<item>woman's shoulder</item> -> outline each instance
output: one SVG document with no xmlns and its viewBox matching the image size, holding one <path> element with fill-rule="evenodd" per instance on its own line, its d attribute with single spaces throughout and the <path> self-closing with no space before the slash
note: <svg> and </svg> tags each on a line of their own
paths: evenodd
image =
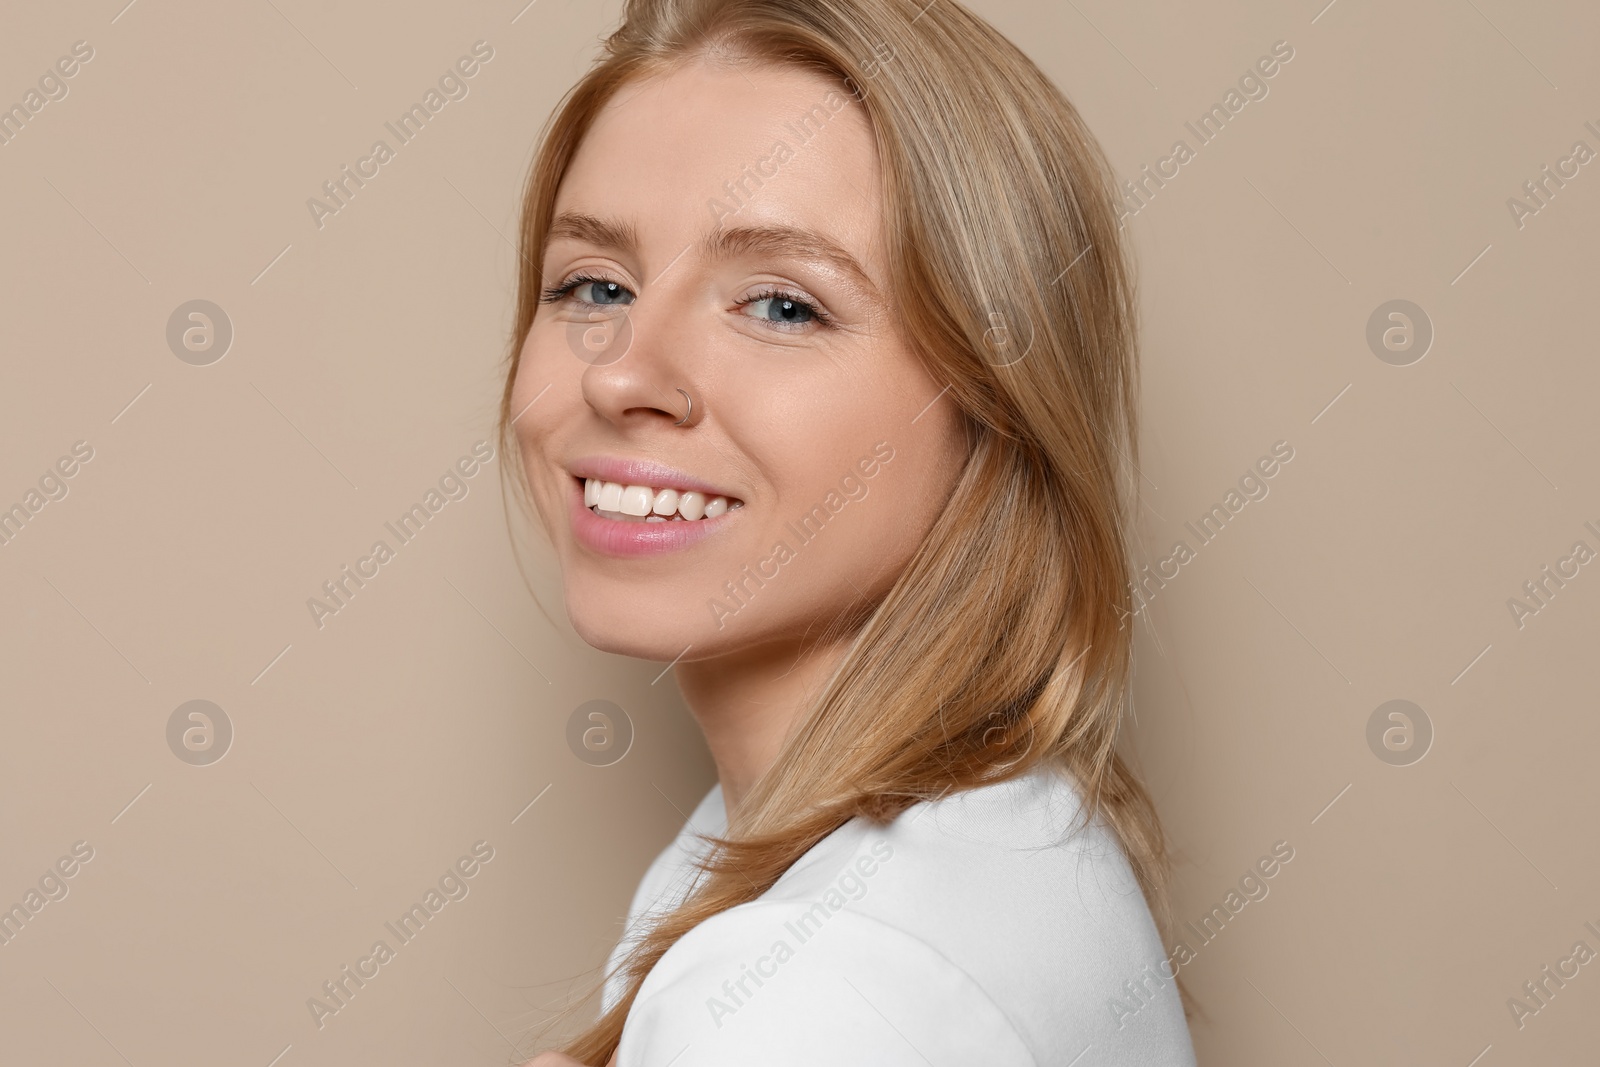
<svg viewBox="0 0 1600 1067">
<path fill-rule="evenodd" d="M 1036 1054 L 989 992 L 924 941 L 874 919 L 844 911 L 829 918 L 826 927 L 801 923 L 789 902 L 760 899 L 718 914 L 690 931 L 662 956 L 645 980 L 625 1022 L 616 1067 L 640 1067 L 671 1062 L 676 1067 L 814 1067 L 817 1063 L 842 1067 L 926 1067 L 930 1064 L 1030 1067 L 1052 1061 Z"/>
<path fill-rule="evenodd" d="M 1194 1061 L 1180 1003 L 1170 980 L 1145 995 L 1150 1007 L 1130 1019 L 1110 1008 L 1126 981 L 1140 982 L 1165 953 L 1135 878 L 1113 835 L 1097 820 L 1083 820 L 1082 796 L 1066 773 L 1042 767 L 1025 775 L 913 805 L 885 827 L 854 819 L 817 844 L 759 898 L 710 918 L 670 948 L 640 990 L 620 1066 L 628 1067 L 627 1046 L 654 1031 L 667 1040 L 696 1040 L 707 1057 L 683 1062 L 721 1063 L 709 1050 L 727 1048 L 730 1062 L 759 1048 L 768 1063 L 779 1032 L 799 1063 L 815 1056 L 844 1063 L 942 1062 L 975 1040 L 982 1051 L 975 1061 L 996 1064 L 1066 1062 L 1093 1046 L 1097 1063 L 1190 1064 Z M 855 1043 L 837 1048 L 819 1026 Z"/>
<path fill-rule="evenodd" d="M 659 852 L 649 865 L 636 890 L 630 905 L 628 919 L 630 926 L 637 924 L 648 915 L 672 909 L 685 895 L 699 874 L 695 861 L 709 852 L 708 836 L 717 836 L 726 832 L 726 816 L 720 784 L 714 784 L 698 803 L 672 841 Z"/>
<path fill-rule="evenodd" d="M 624 922 L 623 934 L 608 956 L 602 995 L 602 1010 L 606 1010 L 621 997 L 624 983 L 618 968 L 630 949 L 659 917 L 675 908 L 689 893 L 702 874 L 695 862 L 709 851 L 708 835 L 720 835 L 726 832 L 726 816 L 720 784 L 716 784 L 705 794 L 676 835 L 650 862 L 633 893 Z"/>
<path fill-rule="evenodd" d="M 912 805 L 885 827 L 854 819 L 806 854 L 762 897 L 769 900 L 812 901 L 848 897 L 853 911 L 874 916 L 933 942 L 958 946 L 965 936 L 1025 935 L 1033 945 L 1047 931 L 1080 935 L 1099 922 L 1118 925 L 1150 914 L 1132 868 L 1114 835 L 1099 818 L 1088 819 L 1076 780 L 1056 767 L 1040 767 L 1014 778 Z"/>
</svg>

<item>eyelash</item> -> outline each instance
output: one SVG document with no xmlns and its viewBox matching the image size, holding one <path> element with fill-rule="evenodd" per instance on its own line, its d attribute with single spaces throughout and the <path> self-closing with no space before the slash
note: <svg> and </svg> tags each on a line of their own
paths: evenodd
<svg viewBox="0 0 1600 1067">
<path fill-rule="evenodd" d="M 541 298 L 541 304 L 548 304 L 557 302 L 565 297 L 581 285 L 595 283 L 612 283 L 610 279 L 584 273 L 579 273 L 560 286 L 544 289 Z"/>
<path fill-rule="evenodd" d="M 833 326 L 832 316 L 813 303 L 790 291 L 769 286 L 754 296 L 739 302 L 738 306 L 742 308 L 750 304 L 770 299 L 776 299 L 790 302 L 808 311 L 819 328 L 827 329 Z M 559 286 L 544 290 L 540 302 L 544 304 L 557 303 L 585 284 L 615 284 L 622 288 L 621 284 L 609 278 L 581 272 Z M 795 326 L 804 327 L 805 323 L 786 324 L 771 320 L 765 320 L 779 332 L 797 332 L 786 327 Z M 591 305 L 597 307 L 606 305 Z"/>
</svg>

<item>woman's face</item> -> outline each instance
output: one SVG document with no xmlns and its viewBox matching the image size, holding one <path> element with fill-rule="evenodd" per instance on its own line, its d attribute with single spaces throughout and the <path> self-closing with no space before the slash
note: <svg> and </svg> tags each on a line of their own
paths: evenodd
<svg viewBox="0 0 1600 1067">
<path fill-rule="evenodd" d="M 882 210 L 875 145 L 859 102 L 813 74 L 773 68 L 736 72 L 699 65 L 624 88 L 590 129 L 560 188 L 542 265 L 545 294 L 520 355 L 511 409 L 532 496 L 562 567 L 566 607 L 577 632 L 596 648 L 655 661 L 696 660 L 801 637 L 885 593 L 927 531 L 958 476 L 964 450 L 956 409 L 896 332 L 881 250 Z M 596 509 L 585 506 L 586 479 L 595 479 Z"/>
</svg>

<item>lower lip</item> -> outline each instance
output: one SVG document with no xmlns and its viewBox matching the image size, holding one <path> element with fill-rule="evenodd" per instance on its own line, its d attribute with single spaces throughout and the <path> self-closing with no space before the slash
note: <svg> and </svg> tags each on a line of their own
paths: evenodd
<svg viewBox="0 0 1600 1067">
<path fill-rule="evenodd" d="M 615 520 L 602 517 L 583 504 L 584 483 L 572 477 L 569 493 L 573 534 L 582 545 L 600 554 L 619 557 L 635 557 L 659 554 L 689 547 L 721 529 L 734 515 L 733 510 L 713 518 L 694 520 L 671 520 L 660 522 Z"/>
</svg>

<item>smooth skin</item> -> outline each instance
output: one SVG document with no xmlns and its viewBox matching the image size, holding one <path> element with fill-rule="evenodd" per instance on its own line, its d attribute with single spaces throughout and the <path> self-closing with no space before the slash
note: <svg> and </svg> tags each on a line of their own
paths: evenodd
<svg viewBox="0 0 1600 1067">
<path fill-rule="evenodd" d="M 576 213 L 632 229 L 636 241 L 619 244 L 560 232 L 547 244 L 542 265 L 545 289 L 560 289 L 577 274 L 596 277 L 539 308 L 522 350 L 511 406 L 530 493 L 560 562 L 568 617 L 584 641 L 607 652 L 674 665 L 682 695 L 705 735 L 730 814 L 775 758 L 785 737 L 846 650 L 848 637 L 817 640 L 826 624 L 881 597 L 901 572 L 951 492 L 965 453 L 958 412 L 900 334 L 885 277 L 877 147 L 859 102 L 813 73 L 767 67 L 739 70 L 701 63 L 623 89 L 591 128 L 558 191 L 556 218 Z M 570 526 L 571 461 L 596 454 L 660 462 L 723 489 L 744 502 L 721 531 L 683 550 L 632 559 L 601 555 L 576 540 Z M 861 268 L 861 279 L 812 249 L 741 245 L 703 253 L 706 236 L 748 227 L 808 230 L 843 250 Z M 622 358 L 587 356 L 573 338 L 597 321 L 628 341 Z M 812 541 L 802 544 L 791 527 L 834 493 L 836 510 Z M 769 576 L 738 605 L 724 587 L 760 565 Z M 894 456 L 867 479 L 858 466 L 884 441 Z M 547 1051 L 531 1067 L 568 1067 L 577 1061 Z M 680 386 L 695 399 L 689 425 L 674 425 L 684 414 Z M 793 552 L 786 563 L 771 562 L 780 540 Z M 739 610 L 718 619 L 712 601 Z M 729 195 L 747 173 L 744 193 Z"/>
</svg>

